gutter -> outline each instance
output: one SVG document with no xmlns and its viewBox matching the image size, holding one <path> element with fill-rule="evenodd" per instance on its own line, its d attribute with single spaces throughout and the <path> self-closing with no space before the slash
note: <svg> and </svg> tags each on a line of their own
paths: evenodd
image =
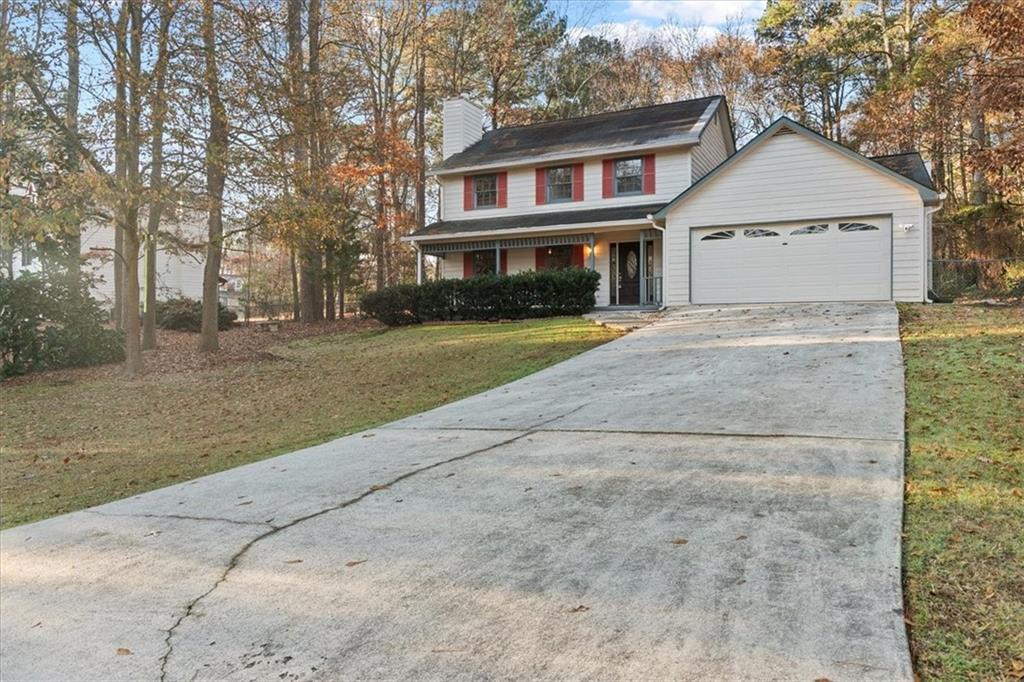
<svg viewBox="0 0 1024 682">
<path fill-rule="evenodd" d="M 527 167 L 563 161 L 577 160 L 582 158 L 597 157 L 603 158 L 627 153 L 693 146 L 700 143 L 700 136 L 687 133 L 644 145 L 621 145 L 613 147 L 591 147 L 516 158 L 503 161 L 447 168 L 438 166 L 427 170 L 426 176 L 434 177 L 472 173 L 483 171 L 513 168 L 523 166 Z"/>
</svg>

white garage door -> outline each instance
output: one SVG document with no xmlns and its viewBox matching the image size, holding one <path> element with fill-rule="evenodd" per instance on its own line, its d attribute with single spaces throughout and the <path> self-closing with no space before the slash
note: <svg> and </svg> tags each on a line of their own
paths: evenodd
<svg viewBox="0 0 1024 682">
<path fill-rule="evenodd" d="M 833 221 L 806 221 L 787 224 L 754 224 L 739 227 L 695 229 L 691 231 L 691 300 L 695 303 L 747 303 L 768 302 L 889 300 L 891 296 L 891 219 L 887 217 L 858 217 Z"/>
</svg>

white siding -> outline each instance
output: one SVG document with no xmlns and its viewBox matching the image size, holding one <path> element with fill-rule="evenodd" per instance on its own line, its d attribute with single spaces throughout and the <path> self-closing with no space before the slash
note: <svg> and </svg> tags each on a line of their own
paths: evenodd
<svg viewBox="0 0 1024 682">
<path fill-rule="evenodd" d="M 690 153 L 686 148 L 655 152 L 655 194 L 607 198 L 602 198 L 602 157 L 597 157 L 584 160 L 566 161 L 565 164 L 584 162 L 584 201 L 536 205 L 535 167 L 515 168 L 508 170 L 508 192 L 506 208 L 481 209 L 468 211 L 463 211 L 463 175 L 441 176 L 442 220 L 455 220 L 583 209 L 604 208 L 625 205 L 655 204 L 668 201 L 687 188 L 690 183 Z"/>
<path fill-rule="evenodd" d="M 161 246 L 157 251 L 156 266 L 157 298 L 161 300 L 181 296 L 201 300 L 204 263 L 202 252 L 186 253 L 172 253 Z M 93 225 L 83 229 L 82 236 L 83 271 L 91 272 L 97 279 L 92 291 L 93 296 L 104 305 L 114 305 L 114 268 L 113 263 L 114 229 L 107 225 Z M 161 228 L 161 232 L 176 232 L 187 242 L 196 242 L 202 239 L 202 227 L 197 225 L 186 225 L 178 226 L 168 225 Z M 140 286 L 144 280 L 144 261 L 140 252 L 139 267 Z"/>
<path fill-rule="evenodd" d="M 728 157 L 728 153 L 723 135 L 723 131 L 720 121 L 720 115 L 715 115 L 708 124 L 701 136 L 700 143 L 692 150 L 691 166 L 691 184 L 696 182 Z"/>
<path fill-rule="evenodd" d="M 670 305 L 689 304 L 690 227 L 731 225 L 765 221 L 789 221 L 835 218 L 847 216 L 892 214 L 892 291 L 896 301 L 920 301 L 924 299 L 925 241 L 924 207 L 921 197 L 913 188 L 862 165 L 825 145 L 798 134 L 787 134 L 766 139 L 759 147 L 714 178 L 692 197 L 680 203 L 669 212 L 666 223 L 666 302 Z M 912 225 L 911 231 L 905 231 L 903 225 Z"/>
</svg>

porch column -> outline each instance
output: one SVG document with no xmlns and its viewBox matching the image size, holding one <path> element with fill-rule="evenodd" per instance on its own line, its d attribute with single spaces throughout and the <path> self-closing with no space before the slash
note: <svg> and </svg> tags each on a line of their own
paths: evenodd
<svg viewBox="0 0 1024 682">
<path fill-rule="evenodd" d="M 496 256 L 495 265 L 495 270 L 496 274 L 502 274 L 501 267 L 501 250 L 500 245 L 495 247 L 495 258 Z"/>
<path fill-rule="evenodd" d="M 646 259 L 646 236 L 642 231 L 639 245 L 640 261 L 640 265 L 639 270 L 640 274 L 639 291 L 639 299 L 640 305 L 645 305 L 647 300 L 646 292 L 647 284 Z"/>
<path fill-rule="evenodd" d="M 423 253 L 417 244 L 414 243 L 414 247 L 416 252 L 416 284 L 423 284 L 424 279 L 423 264 Z"/>
<path fill-rule="evenodd" d="M 596 270 L 595 245 L 595 237 L 592 233 L 589 237 L 589 268 L 592 272 Z"/>
</svg>

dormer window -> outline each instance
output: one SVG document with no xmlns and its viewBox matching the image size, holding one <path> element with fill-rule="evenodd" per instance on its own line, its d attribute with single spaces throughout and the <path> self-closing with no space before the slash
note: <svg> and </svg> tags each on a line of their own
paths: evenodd
<svg viewBox="0 0 1024 682">
<path fill-rule="evenodd" d="M 573 201 L 573 166 L 560 166 L 546 169 L 546 202 L 551 203 Z"/>
<path fill-rule="evenodd" d="M 644 166 L 642 158 L 617 159 L 614 163 L 614 187 L 616 196 L 641 194 L 643 190 L 643 182 Z"/>
<path fill-rule="evenodd" d="M 473 176 L 474 208 L 489 208 L 496 207 L 498 203 L 498 186 L 496 174 L 488 174 L 484 175 Z"/>
</svg>

